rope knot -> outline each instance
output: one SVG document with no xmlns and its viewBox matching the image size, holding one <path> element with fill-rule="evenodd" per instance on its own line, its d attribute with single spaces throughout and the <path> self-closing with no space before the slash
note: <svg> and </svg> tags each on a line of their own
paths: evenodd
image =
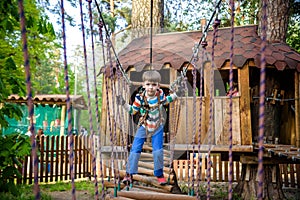
<svg viewBox="0 0 300 200">
<path fill-rule="evenodd" d="M 105 24 L 101 21 L 99 21 L 97 25 L 99 26 L 99 29 L 102 29 L 104 25 Z"/>
<path fill-rule="evenodd" d="M 201 44 L 203 48 L 206 48 L 208 45 L 207 41 L 202 41 Z"/>
<path fill-rule="evenodd" d="M 221 21 L 220 19 L 215 19 L 213 26 L 213 28 L 216 28 L 220 25 Z"/>
</svg>

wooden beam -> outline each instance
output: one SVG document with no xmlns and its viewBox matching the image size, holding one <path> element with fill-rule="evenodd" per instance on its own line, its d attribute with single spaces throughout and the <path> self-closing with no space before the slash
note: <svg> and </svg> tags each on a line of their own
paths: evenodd
<svg viewBox="0 0 300 200">
<path fill-rule="evenodd" d="M 300 147 L 300 101 L 299 103 L 300 94 L 299 96 L 300 90 L 300 73 L 299 74 L 296 70 L 295 72 L 295 79 L 294 77 L 295 83 L 295 113 L 295 117 L 296 135 L 296 146 L 299 147 Z"/>
<path fill-rule="evenodd" d="M 134 180 L 145 183 L 145 184 L 154 186 L 156 187 L 167 191 L 170 192 L 172 191 L 173 187 L 172 185 L 161 185 L 157 182 L 155 178 L 142 176 L 137 174 L 135 175 L 133 175 L 133 180 Z M 122 177 L 123 178 L 126 174 L 125 170 L 121 170 L 119 171 L 120 173 L 120 177 Z"/>
<path fill-rule="evenodd" d="M 183 200 L 181 199 L 190 200 L 196 200 L 197 198 L 198 197 L 187 196 L 189 195 L 172 194 L 160 193 L 141 191 L 133 191 L 135 192 L 129 191 L 120 191 L 119 193 L 118 191 L 118 196 L 129 198 L 132 198 L 138 200 L 171 200 L 169 199 L 176 200 Z"/>
<path fill-rule="evenodd" d="M 240 109 L 241 129 L 241 145 L 251 145 L 252 143 L 252 134 L 251 119 L 250 104 L 249 75 L 249 68 L 248 64 L 242 68 L 238 71 L 239 83 L 240 101 Z"/>
</svg>

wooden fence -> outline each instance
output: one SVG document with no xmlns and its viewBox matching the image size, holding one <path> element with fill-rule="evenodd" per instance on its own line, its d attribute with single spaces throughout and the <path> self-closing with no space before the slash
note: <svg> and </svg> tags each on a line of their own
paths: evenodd
<svg viewBox="0 0 300 200">
<path fill-rule="evenodd" d="M 39 182 L 53 182 L 66 180 L 70 180 L 70 173 L 69 150 L 68 143 L 69 138 L 65 136 L 42 136 L 39 142 L 40 146 L 38 156 L 38 176 Z M 74 136 L 74 173 L 75 179 L 93 176 L 92 171 L 91 138 L 88 136 Z M 177 181 L 188 181 L 192 174 L 194 175 L 195 180 L 197 180 L 199 171 L 201 173 L 199 177 L 201 181 L 206 181 L 206 175 L 207 163 L 206 154 L 202 153 L 193 157 L 191 153 L 190 160 L 174 160 L 173 162 L 174 170 L 177 176 Z M 229 162 L 227 161 L 222 161 L 220 154 L 211 154 L 211 182 L 228 182 Z M 280 164 L 280 170 L 282 174 L 283 187 L 300 188 L 300 164 Z M 32 157 L 28 156 L 23 160 L 23 167 L 19 169 L 22 174 L 22 179 L 17 180 L 18 183 L 29 184 L 33 183 L 34 174 L 33 173 L 33 162 Z M 103 161 L 102 167 L 104 178 L 112 177 L 114 171 L 109 167 L 110 159 Z M 241 162 L 233 161 L 233 181 L 235 182 L 239 179 L 241 171 Z M 198 158 L 200 154 L 200 164 L 201 168 L 198 170 Z M 118 166 L 123 166 L 124 162 L 120 160 Z M 97 169 L 99 169 L 98 163 L 97 161 Z M 194 167 L 191 166 L 194 161 Z"/>
<path fill-rule="evenodd" d="M 192 174 L 194 174 L 194 179 L 196 180 L 198 176 L 198 172 L 200 173 L 200 177 L 199 175 L 201 181 L 206 181 L 207 159 L 207 157 L 205 153 L 200 154 L 200 168 L 199 170 L 198 162 L 198 158 L 199 154 L 197 153 L 194 157 L 191 155 L 189 160 L 174 160 L 173 162 L 174 170 L 177 176 L 178 181 L 188 181 L 190 177 L 191 179 Z M 228 176 L 229 168 L 229 162 L 227 161 L 221 161 L 221 155 L 219 154 L 211 154 L 211 181 L 214 182 L 228 182 L 229 180 Z M 239 179 L 240 175 L 241 163 L 236 161 L 234 162 L 233 163 L 233 181 L 235 182 Z M 194 170 L 194 173 L 192 173 L 192 170 Z"/>
<path fill-rule="evenodd" d="M 70 166 L 69 157 L 70 153 L 69 148 L 69 137 L 63 136 L 43 136 L 37 139 L 37 144 L 39 148 L 38 155 L 38 174 L 39 182 L 53 182 L 65 180 L 70 180 Z M 74 177 L 75 179 L 80 178 L 91 176 L 91 164 L 92 158 L 90 153 L 91 147 L 90 138 L 86 136 L 74 136 L 74 149 L 73 153 L 74 163 L 73 161 Z M 17 179 L 18 183 L 33 183 L 34 173 L 33 160 L 32 156 L 28 156 L 24 159 L 22 168 L 19 169 L 22 174 L 22 179 Z"/>
</svg>

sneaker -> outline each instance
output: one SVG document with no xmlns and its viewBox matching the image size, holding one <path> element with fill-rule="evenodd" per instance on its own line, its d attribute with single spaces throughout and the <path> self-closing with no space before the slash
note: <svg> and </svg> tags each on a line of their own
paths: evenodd
<svg viewBox="0 0 300 200">
<path fill-rule="evenodd" d="M 166 185 L 167 183 L 167 182 L 164 176 L 160 176 L 162 177 L 157 177 L 157 180 L 160 185 Z"/>
<path fill-rule="evenodd" d="M 127 175 L 123 178 L 122 183 L 127 184 L 133 183 L 132 182 L 132 176 L 129 174 L 125 174 Z"/>
</svg>

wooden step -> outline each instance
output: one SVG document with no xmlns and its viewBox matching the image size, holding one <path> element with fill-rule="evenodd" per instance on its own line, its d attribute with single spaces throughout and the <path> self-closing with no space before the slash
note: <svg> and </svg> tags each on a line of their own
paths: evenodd
<svg viewBox="0 0 300 200">
<path fill-rule="evenodd" d="M 184 195 L 176 194 L 171 194 L 154 192 L 144 191 L 119 191 L 118 194 L 118 196 L 129 198 L 132 198 L 138 200 L 183 200 L 181 199 L 188 200 L 196 200 L 197 198 L 193 196 Z"/>
</svg>

